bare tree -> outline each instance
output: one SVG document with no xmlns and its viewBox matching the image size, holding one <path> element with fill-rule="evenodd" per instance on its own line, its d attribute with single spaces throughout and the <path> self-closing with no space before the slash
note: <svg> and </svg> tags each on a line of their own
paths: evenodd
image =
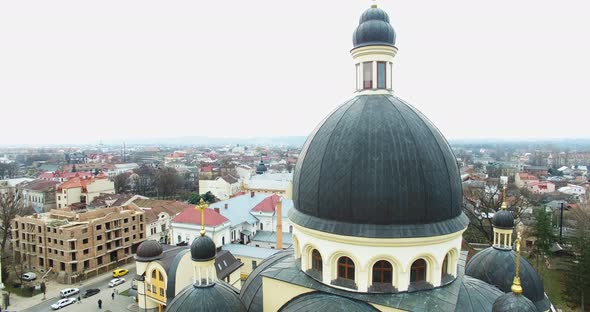
<svg viewBox="0 0 590 312">
<path fill-rule="evenodd" d="M 0 242 L 0 250 L 4 253 L 7 240 L 10 235 L 11 226 L 13 219 L 17 216 L 29 215 L 35 212 L 30 205 L 25 205 L 24 199 L 20 190 L 16 189 L 8 189 L 6 193 L 0 195 L 0 235 L 2 235 L 2 239 Z"/>
</svg>

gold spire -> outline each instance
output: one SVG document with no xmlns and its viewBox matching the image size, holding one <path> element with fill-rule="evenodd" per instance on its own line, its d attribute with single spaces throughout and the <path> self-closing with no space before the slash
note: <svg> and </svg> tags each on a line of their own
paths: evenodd
<svg viewBox="0 0 590 312">
<path fill-rule="evenodd" d="M 196 207 L 195 209 L 199 210 L 200 208 L 201 212 L 201 228 L 200 235 L 203 236 L 205 235 L 205 221 L 204 214 L 205 208 L 208 208 L 208 204 L 201 198 L 199 203 Z"/>
<path fill-rule="evenodd" d="M 520 234 L 517 234 L 518 237 L 515 243 L 517 255 L 516 256 L 516 271 L 515 276 L 513 280 L 513 284 L 511 287 L 512 292 L 517 295 L 521 295 L 523 291 L 519 275 L 520 271 L 520 241 L 521 239 Z"/>
<path fill-rule="evenodd" d="M 502 210 L 506 210 L 507 209 L 506 198 L 506 188 L 505 184 L 503 188 L 502 199 L 502 203 L 501 208 Z"/>
</svg>

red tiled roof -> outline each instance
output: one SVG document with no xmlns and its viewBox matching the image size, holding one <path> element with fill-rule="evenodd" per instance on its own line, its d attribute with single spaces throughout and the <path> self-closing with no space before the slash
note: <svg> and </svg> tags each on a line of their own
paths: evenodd
<svg viewBox="0 0 590 312">
<path fill-rule="evenodd" d="M 212 172 L 213 168 L 213 166 L 202 166 L 200 169 L 201 172 Z"/>
<path fill-rule="evenodd" d="M 23 186 L 23 188 L 36 191 L 46 191 L 53 190 L 57 184 L 59 184 L 60 183 L 56 181 L 40 180 L 32 180 L 34 181 L 26 182 Z"/>
<path fill-rule="evenodd" d="M 524 173 L 519 173 L 519 178 L 522 180 L 537 180 L 539 179 L 535 176 L 527 173 L 522 172 Z"/>
<path fill-rule="evenodd" d="M 194 205 L 191 205 L 173 219 L 172 222 L 193 224 L 197 225 L 201 225 L 201 212 L 196 209 Z M 217 226 L 230 221 L 223 216 L 212 209 L 208 208 L 209 209 L 205 209 L 205 226 Z"/>
<path fill-rule="evenodd" d="M 66 178 L 69 179 L 76 177 L 88 177 L 92 175 L 92 173 L 90 172 L 63 172 L 58 170 L 54 172 L 47 172 L 43 173 L 38 177 L 41 179 Z"/>
<path fill-rule="evenodd" d="M 256 205 L 251 211 L 256 212 L 274 212 L 276 207 L 277 202 L 279 202 L 281 198 L 281 197 L 275 194 L 272 195 L 266 198 Z"/>
<path fill-rule="evenodd" d="M 107 177 L 103 176 L 101 177 L 99 176 L 95 177 L 97 178 L 83 178 L 77 177 L 70 179 L 67 181 L 61 184 L 57 189 L 57 191 L 60 191 L 64 189 L 67 189 L 80 187 L 85 191 L 88 184 L 92 184 L 93 183 L 98 179 L 104 179 Z"/>
</svg>

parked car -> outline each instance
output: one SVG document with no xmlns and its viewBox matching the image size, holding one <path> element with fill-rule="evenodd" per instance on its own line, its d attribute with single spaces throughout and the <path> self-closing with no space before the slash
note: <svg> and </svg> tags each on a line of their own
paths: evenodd
<svg viewBox="0 0 590 312">
<path fill-rule="evenodd" d="M 62 308 L 75 302 L 76 302 L 76 299 L 74 298 L 64 298 L 66 299 L 62 299 L 56 302 L 55 304 L 51 305 L 51 307 L 53 310 L 57 310 Z"/>
<path fill-rule="evenodd" d="M 60 297 L 62 298 L 66 298 L 73 295 L 77 294 L 81 291 L 77 288 L 65 288 L 67 289 L 62 289 L 60 292 Z"/>
<path fill-rule="evenodd" d="M 121 284 L 125 282 L 125 279 L 123 278 L 114 278 L 116 279 L 112 279 L 108 284 L 109 287 L 113 287 Z"/>
<path fill-rule="evenodd" d="M 115 277 L 120 277 L 125 275 L 129 272 L 128 271 L 127 269 L 118 269 L 114 270 L 112 274 L 114 278 Z"/>
<path fill-rule="evenodd" d="M 32 272 L 22 273 L 22 279 L 26 281 L 31 281 L 36 279 L 37 277 L 35 273 Z"/>
<path fill-rule="evenodd" d="M 100 291 L 100 289 L 88 289 L 83 293 L 82 297 L 85 298 L 87 298 L 94 295 L 99 293 Z"/>
</svg>

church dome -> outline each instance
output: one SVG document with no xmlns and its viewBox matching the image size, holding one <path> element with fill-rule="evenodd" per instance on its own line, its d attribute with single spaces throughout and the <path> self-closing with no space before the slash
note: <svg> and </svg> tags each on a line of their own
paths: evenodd
<svg viewBox="0 0 590 312">
<path fill-rule="evenodd" d="M 256 173 L 258 174 L 262 174 L 267 171 L 267 167 L 266 166 L 263 162 L 264 161 L 259 161 L 261 162 L 257 165 L 256 169 Z"/>
<path fill-rule="evenodd" d="M 522 295 L 517 295 L 511 292 L 512 293 L 507 293 L 499 297 L 494 303 L 492 307 L 492 312 L 536 312 L 538 311 L 536 307 L 529 299 Z"/>
<path fill-rule="evenodd" d="M 161 257 L 163 252 L 163 248 L 159 242 L 155 240 L 146 240 L 139 245 L 136 252 L 135 260 L 141 262 L 148 262 L 162 258 Z"/>
<path fill-rule="evenodd" d="M 184 289 L 179 293 L 174 298 L 166 307 L 166 312 L 180 312 L 213 311 L 246 311 L 239 297 L 238 293 L 225 283 L 221 282 L 202 286 L 190 285 Z"/>
<path fill-rule="evenodd" d="M 456 232 L 467 227 L 468 221 L 461 209 L 462 197 L 462 185 L 455 157 L 447 141 L 434 125 L 420 112 L 402 100 L 392 95 L 359 95 L 344 103 L 319 124 L 306 141 L 295 169 L 293 186 L 294 204 L 295 209 L 291 209 L 289 217 L 293 222 L 307 228 L 343 235 L 382 238 L 437 236 Z"/>
<path fill-rule="evenodd" d="M 311 293 L 306 293 L 294 298 L 283 306 L 279 311 L 286 312 L 309 312 L 313 311 L 332 312 L 338 312 L 342 311 L 353 312 L 373 312 L 380 311 L 365 302 L 355 300 L 340 296 L 321 292 L 313 292 Z"/>
<path fill-rule="evenodd" d="M 216 255 L 216 248 L 215 244 L 212 239 L 205 235 L 199 236 L 193 240 L 190 248 L 191 256 L 192 261 L 208 261 L 214 259 Z"/>
<path fill-rule="evenodd" d="M 509 229 L 514 228 L 514 218 L 511 212 L 503 209 L 495 213 L 492 222 L 494 227 L 505 229 Z"/>
<path fill-rule="evenodd" d="M 371 45 L 383 45 L 394 46 L 396 37 L 395 31 L 389 22 L 389 17 L 386 12 L 379 8 L 375 7 L 371 7 L 364 12 L 361 16 L 358 25 L 353 34 L 353 44 L 354 48 Z"/>
<path fill-rule="evenodd" d="M 468 263 L 465 270 L 465 274 L 483 281 L 489 284 L 494 285 L 504 292 L 511 292 L 511 288 L 516 271 L 516 253 L 512 250 L 505 250 L 489 247 L 475 254 Z M 521 257 L 520 260 L 520 278 L 523 290 L 523 295 L 533 302 L 538 309 L 542 311 L 549 309 L 551 304 L 545 296 L 543 283 L 539 275 L 527 260 Z"/>
</svg>

